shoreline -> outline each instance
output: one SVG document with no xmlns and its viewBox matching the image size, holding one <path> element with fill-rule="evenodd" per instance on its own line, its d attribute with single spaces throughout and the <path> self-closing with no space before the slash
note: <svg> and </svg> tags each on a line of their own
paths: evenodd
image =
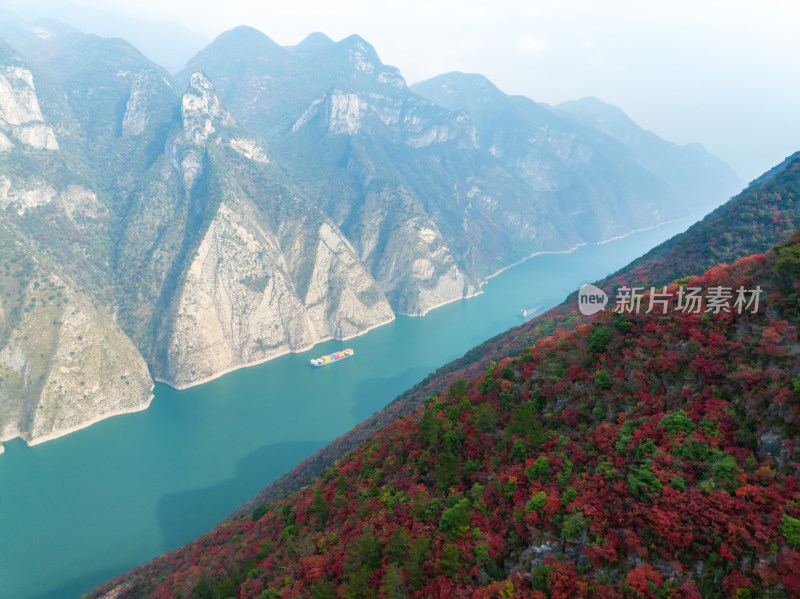
<svg viewBox="0 0 800 599">
<path fill-rule="evenodd" d="M 631 235 L 656 229 L 665 225 L 684 220 L 691 217 L 684 217 L 660 222 L 651 226 L 633 230 L 626 233 L 597 242 L 587 242 L 579 243 L 571 248 L 559 250 L 543 250 L 537 251 L 507 266 L 501 268 L 479 283 L 478 289 L 472 294 L 447 300 L 430 307 L 420 314 L 395 313 L 392 318 L 372 326 L 358 333 L 343 338 L 339 341 L 347 341 L 394 321 L 397 315 L 415 318 L 424 317 L 431 311 L 457 301 L 471 299 L 484 293 L 483 288 L 491 279 L 514 267 L 518 266 L 531 259 L 541 255 L 558 254 L 566 254 L 574 252 L 581 248 L 591 244 L 600 245 L 625 238 Z M 230 367 L 197 381 L 183 385 L 178 385 L 157 377 L 152 378 L 157 382 L 165 384 L 179 391 L 184 390 L 207 383 L 237 370 L 261 364 L 291 353 L 302 353 L 311 349 L 320 343 L 335 339 L 330 336 L 319 340 L 309 346 L 294 350 L 287 350 L 266 358 Z"/>
<path fill-rule="evenodd" d="M 637 229 L 597 242 L 585 242 L 579 243 L 571 248 L 560 250 L 543 250 L 535 252 L 507 266 L 500 269 L 487 277 L 485 281 L 480 284 L 481 288 L 491 279 L 501 274 L 511 268 L 518 266 L 531 259 L 541 255 L 560 254 L 565 254 L 574 252 L 581 248 L 592 244 L 597 245 L 601 245 L 622 239 L 638 233 L 654 230 L 663 226 L 692 218 L 693 217 L 684 217 L 663 221 L 651 226 Z"/>
<path fill-rule="evenodd" d="M 663 221 L 655 225 L 648 227 L 637 229 L 627 233 L 598 242 L 597 245 L 601 245 L 630 236 L 637 233 L 649 231 L 656 229 L 662 226 L 682 221 L 692 219 L 691 215 L 686 217 L 679 218 Z"/>
<path fill-rule="evenodd" d="M 88 427 L 102 421 L 113 417 L 140 412 L 149 408 L 155 396 L 151 388 L 150 395 L 145 404 L 129 409 L 119 409 L 104 413 L 75 425 L 30 440 L 26 439 L 20 435 L 11 439 L 6 439 L 3 443 L 7 441 L 19 438 L 29 447 L 31 447 L 53 440 L 60 438 Z M 4 448 L 0 442 L 0 454 L 4 453 Z"/>
<path fill-rule="evenodd" d="M 502 268 L 485 278 L 487 279 L 480 284 L 481 288 L 493 278 L 514 267 L 518 266 L 531 259 L 541 255 L 564 254 L 572 253 L 577 250 L 588 245 L 588 242 L 586 242 L 577 244 L 571 248 L 560 250 L 543 250 L 535 252 L 507 266 Z"/>
<path fill-rule="evenodd" d="M 433 310 L 454 302 L 473 298 L 484 293 L 483 288 L 491 279 L 514 267 L 540 255 L 572 253 L 585 246 L 592 244 L 600 245 L 621 239 L 637 233 L 653 230 L 665 225 L 686 220 L 692 217 L 686 217 L 659 222 L 652 226 L 638 229 L 598 242 L 586 242 L 577 244 L 571 248 L 560 250 L 543 250 L 535 252 L 515 262 L 496 271 L 480 283 L 475 293 L 445 301 L 428 308 L 423 312 L 415 315 L 396 313 L 390 318 L 349 336 L 344 337 L 338 341 L 347 341 L 365 334 L 373 330 L 395 321 L 397 314 L 414 318 L 424 317 Z M 20 437 L 26 445 L 30 447 L 65 436 L 112 417 L 144 411 L 149 408 L 155 396 L 151 388 L 150 396 L 145 404 L 136 408 L 115 410 L 53 433 L 28 441 L 20 435 L 0 442 L 0 456 L 5 452 L 3 443 Z M 153 375 L 153 381 L 165 384 L 178 391 L 189 389 L 212 381 L 232 372 L 261 364 L 291 353 L 302 353 L 311 349 L 321 343 L 336 339 L 332 336 L 328 336 L 302 348 L 286 350 L 265 358 L 242 364 L 233 365 L 209 376 L 187 384 L 178 385 Z"/>
<path fill-rule="evenodd" d="M 476 297 L 483 293 L 482 286 L 486 283 L 481 283 L 478 289 L 473 293 L 469 295 L 455 298 L 441 302 L 428 308 L 423 313 L 418 314 L 395 313 L 398 315 L 414 318 L 426 316 L 431 311 L 451 303 Z"/>
<path fill-rule="evenodd" d="M 211 375 L 186 384 L 178 385 L 172 382 L 154 376 L 153 380 L 167 385 L 178 391 L 189 389 L 212 381 L 225 375 L 238 370 L 259 365 L 288 354 L 296 354 L 308 351 L 317 345 L 324 342 L 332 340 L 337 340 L 332 336 L 322 338 L 311 344 L 297 349 L 288 349 L 264 358 L 241 364 L 230 366 Z M 357 333 L 338 339 L 340 341 L 347 341 L 367 333 L 375 329 L 390 323 L 397 319 L 394 313 L 391 318 L 371 326 Z"/>
</svg>

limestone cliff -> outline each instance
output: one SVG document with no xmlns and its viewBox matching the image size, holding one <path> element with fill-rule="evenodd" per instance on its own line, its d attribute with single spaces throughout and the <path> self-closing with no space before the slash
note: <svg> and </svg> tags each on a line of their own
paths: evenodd
<svg viewBox="0 0 800 599">
<path fill-rule="evenodd" d="M 4 224 L 0 223 L 0 281 L 5 292 L 0 302 L 0 326 L 4 331 L 0 337 L 0 442 L 22 436 L 30 445 L 57 437 L 113 415 L 141 410 L 148 406 L 152 397 L 153 384 L 146 365 L 133 343 L 120 329 L 109 314 L 95 306 L 92 301 L 56 272 L 56 268 L 43 257 L 38 257 L 34 248 Z"/>
<path fill-rule="evenodd" d="M 125 109 L 121 127 L 122 134 L 126 136 L 138 136 L 145 132 L 152 123 L 154 114 L 157 109 L 153 104 L 157 95 L 152 92 L 157 89 L 171 86 L 158 71 L 151 68 L 141 70 L 135 73 L 124 72 L 125 79 L 130 79 L 129 95 L 125 103 Z"/>
<path fill-rule="evenodd" d="M 299 295 L 286 258 L 275 235 L 260 223 L 244 214 L 240 204 L 224 202 L 220 207 L 205 235 L 187 273 L 170 319 L 171 334 L 168 340 L 166 381 L 179 388 L 198 383 L 247 364 L 257 363 L 287 352 L 303 350 L 322 340 L 332 338 L 344 339 L 393 319 L 393 314 L 381 291 L 363 267 L 347 241 L 326 221 L 320 226 L 312 270 L 305 295 Z"/>
<path fill-rule="evenodd" d="M 96 194 L 91 190 L 79 185 L 69 185 L 65 190 L 58 190 L 52 185 L 41 179 L 33 179 L 12 185 L 12 181 L 4 175 L 0 175 L 0 208 L 10 210 L 20 217 L 36 208 L 44 206 L 51 206 L 64 214 L 77 229 L 86 227 L 88 219 L 96 218 L 106 212 L 106 207 L 99 203 Z"/>
<path fill-rule="evenodd" d="M 414 96 L 398 96 L 397 85 L 387 84 L 387 90 L 367 92 L 347 92 L 334 88 L 323 97 L 313 100 L 291 127 L 292 133 L 317 120 L 330 135 L 354 135 L 362 132 L 375 133 L 377 128 L 385 135 L 413 148 L 419 148 L 451 142 L 458 148 L 475 148 L 477 144 L 475 127 L 465 114 L 449 113 L 442 120 L 441 110 L 428 100 Z"/>
<path fill-rule="evenodd" d="M 32 73 L 18 57 L 4 55 L 0 47 L 0 137 L 0 152 L 14 147 L 11 138 L 26 146 L 37 149 L 58 150 L 58 144 L 53 130 L 45 121 L 39 105 Z"/>
<path fill-rule="evenodd" d="M 456 263 L 437 226 L 418 203 L 403 189 L 369 185 L 365 200 L 359 211 L 359 226 L 356 230 L 356 242 L 360 256 L 387 295 L 394 309 L 399 313 L 415 316 L 423 315 L 431 309 L 451 301 L 472 296 L 479 292 L 479 282 L 465 274 Z"/>
<path fill-rule="evenodd" d="M 270 172 L 262 170 L 268 161 L 262 148 L 243 136 L 202 73 L 195 73 L 182 102 L 182 135 L 171 140 L 169 151 L 190 195 L 189 203 L 204 211 L 197 231 L 199 247 L 186 257 L 186 266 L 176 286 L 176 293 L 163 320 L 156 343 L 166 363 L 153 365 L 159 377 L 179 388 L 198 383 L 247 364 L 258 363 L 287 352 L 307 349 L 323 339 L 351 337 L 395 318 L 387 299 L 342 233 L 314 207 L 269 182 Z"/>
<path fill-rule="evenodd" d="M 463 106 L 412 92 L 397 69 L 382 63 L 373 47 L 356 35 L 340 41 L 313 39 L 285 49 L 252 28 L 229 31 L 197 56 L 175 79 L 123 40 L 54 31 L 44 40 L 25 28 L 0 28 L 21 53 L 0 41 L 0 440 L 25 433 L 30 443 L 53 437 L 111 414 L 144 408 L 150 401 L 153 375 L 181 388 L 330 338 L 345 339 L 392 320 L 395 313 L 421 315 L 441 304 L 479 293 L 481 282 L 492 273 L 537 251 L 561 249 L 627 232 L 671 216 L 674 202 L 639 162 L 636 148 L 627 148 L 598 131 L 571 125 L 528 99 L 506 96 L 484 82 L 462 88 Z M 696 169 L 682 169 L 680 177 L 690 182 Z"/>
</svg>

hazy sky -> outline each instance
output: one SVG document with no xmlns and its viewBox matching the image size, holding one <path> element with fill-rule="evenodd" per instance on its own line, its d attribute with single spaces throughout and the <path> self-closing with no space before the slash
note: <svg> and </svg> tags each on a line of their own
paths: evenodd
<svg viewBox="0 0 800 599">
<path fill-rule="evenodd" d="M 641 125 L 672 141 L 683 143 L 698 141 L 727 162 L 748 181 L 800 148 L 800 79 L 796 57 L 800 56 L 800 3 L 796 0 L 468 0 L 372 2 L 361 0 L 204 1 L 190 0 L 72 0 L 78 4 L 141 17 L 173 21 L 210 38 L 238 24 L 253 25 L 281 44 L 295 44 L 312 31 L 322 31 L 337 40 L 356 32 L 373 44 L 384 62 L 399 67 L 410 83 L 451 70 L 483 73 L 507 93 L 519 93 L 550 104 L 591 95 L 621 107 Z"/>
</svg>

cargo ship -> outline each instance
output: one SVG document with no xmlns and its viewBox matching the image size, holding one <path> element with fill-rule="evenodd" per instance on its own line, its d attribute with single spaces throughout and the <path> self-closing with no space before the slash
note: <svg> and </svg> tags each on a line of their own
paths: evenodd
<svg viewBox="0 0 800 599">
<path fill-rule="evenodd" d="M 354 350 L 349 348 L 310 360 L 310 365 L 314 367 L 318 367 L 330 364 L 344 359 L 354 355 Z"/>
</svg>

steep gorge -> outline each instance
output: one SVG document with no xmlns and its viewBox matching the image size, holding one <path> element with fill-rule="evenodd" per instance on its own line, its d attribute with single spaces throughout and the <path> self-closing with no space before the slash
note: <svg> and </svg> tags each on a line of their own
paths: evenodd
<svg viewBox="0 0 800 599">
<path fill-rule="evenodd" d="M 616 151 L 613 178 L 590 161 L 616 142 L 599 132 L 549 116 L 551 141 L 507 162 L 489 140 L 479 114 L 442 106 L 413 92 L 396 68 L 382 64 L 373 47 L 356 35 L 336 43 L 319 34 L 292 48 L 280 47 L 258 31 L 242 27 L 223 34 L 174 78 L 123 40 L 99 38 L 54 25 L 1 29 L 8 39 L 0 43 L 0 225 L 5 283 L 0 309 L 4 330 L 0 340 L 0 442 L 20 435 L 33 444 L 114 414 L 148 406 L 155 378 L 180 388 L 329 339 L 349 339 L 402 314 L 421 315 L 444 303 L 475 295 L 490 274 L 537 251 L 567 249 L 679 215 L 665 184 L 638 163 L 633 151 Z M 708 187 L 725 191 L 735 177 L 709 169 Z M 517 166 L 534 154 L 549 165 L 536 176 Z M 577 175 L 567 192 L 560 168 Z M 565 154 L 557 141 L 568 138 L 575 147 Z M 650 198 L 637 204 L 629 201 L 634 194 Z M 586 190 L 587 205 L 575 204 Z M 577 221 L 569 214 L 585 208 Z"/>
</svg>

